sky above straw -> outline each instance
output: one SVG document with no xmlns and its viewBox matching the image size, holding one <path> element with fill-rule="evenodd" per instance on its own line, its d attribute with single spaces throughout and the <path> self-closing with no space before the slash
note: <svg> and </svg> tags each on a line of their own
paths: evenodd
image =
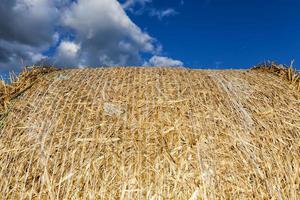
<svg viewBox="0 0 300 200">
<path fill-rule="evenodd" d="M 245 68 L 267 60 L 274 60 L 281 63 L 288 63 L 294 59 L 299 63 L 300 57 L 300 2 L 296 0 L 196 0 L 98 0 L 1 0 L 0 9 L 0 72 L 3 76 L 9 71 L 19 71 L 23 65 L 42 64 L 61 66 L 74 66 L 78 67 L 93 66 L 130 66 L 134 65 L 161 66 L 185 66 L 195 68 Z"/>
</svg>

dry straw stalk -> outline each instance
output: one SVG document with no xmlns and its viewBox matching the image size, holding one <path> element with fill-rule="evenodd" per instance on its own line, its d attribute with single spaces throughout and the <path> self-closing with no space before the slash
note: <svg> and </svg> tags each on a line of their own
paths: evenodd
<svg viewBox="0 0 300 200">
<path fill-rule="evenodd" d="M 20 78 L 11 86 L 1 84 L 1 96 L 8 97 L 6 112 L 0 134 L 0 199 L 192 199 L 300 199 L 300 94 L 289 81 L 299 80 L 291 70 L 283 70 L 285 78 L 280 78 L 281 69 L 273 68 L 258 68 L 246 71 L 240 70 L 217 71 L 170 68 L 118 68 L 52 70 L 37 75 L 33 82 L 29 80 L 32 76 Z"/>
</svg>

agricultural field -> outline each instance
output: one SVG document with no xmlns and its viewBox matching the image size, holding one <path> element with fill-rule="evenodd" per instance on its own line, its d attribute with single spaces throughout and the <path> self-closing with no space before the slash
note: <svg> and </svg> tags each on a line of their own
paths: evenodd
<svg viewBox="0 0 300 200">
<path fill-rule="evenodd" d="M 294 70 L 275 66 L 259 67 L 247 70 L 199 70 L 180 68 L 121 67 L 80 69 L 35 68 L 26 70 L 10 85 L 0 83 L 0 199 L 191 199 L 300 199 L 300 104 L 299 77 Z"/>
</svg>

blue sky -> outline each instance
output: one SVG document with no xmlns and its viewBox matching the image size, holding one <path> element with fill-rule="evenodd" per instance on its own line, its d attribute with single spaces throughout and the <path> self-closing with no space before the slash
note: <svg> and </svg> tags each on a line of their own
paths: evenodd
<svg viewBox="0 0 300 200">
<path fill-rule="evenodd" d="M 164 49 L 166 54 L 184 61 L 185 65 L 196 68 L 205 66 L 210 67 L 231 68 L 249 67 L 265 60 L 273 60 L 283 63 L 289 63 L 293 58 L 300 63 L 300 1 L 294 0 L 209 0 L 196 1 L 185 0 L 183 6 L 177 1 L 157 1 L 153 0 L 153 6 L 160 9 L 164 9 L 170 7 L 174 8 L 179 14 L 160 20 L 155 20 L 148 16 L 144 15 L 133 15 L 129 13 L 133 20 L 142 27 L 145 28 L 164 45 Z"/>
<path fill-rule="evenodd" d="M 23 65 L 42 64 L 48 64 L 60 66 L 72 66 L 77 67 L 145 65 L 184 66 L 195 68 L 212 68 L 216 69 L 231 68 L 247 68 L 267 60 L 274 60 L 280 63 L 290 63 L 294 58 L 296 67 L 300 59 L 300 1 L 294 0 L 194 0 L 81 0 L 74 1 L 70 0 L 3 0 L 0 10 L 0 72 L 3 76 L 12 70 L 19 71 Z"/>
</svg>

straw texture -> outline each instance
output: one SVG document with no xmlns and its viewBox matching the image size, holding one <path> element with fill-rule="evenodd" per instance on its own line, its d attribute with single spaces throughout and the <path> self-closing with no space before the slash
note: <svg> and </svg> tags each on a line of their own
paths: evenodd
<svg viewBox="0 0 300 200">
<path fill-rule="evenodd" d="M 9 104 L 9 112 L 1 119 L 0 138 L 0 199 L 191 199 L 300 199 L 300 94 L 295 85 L 288 80 L 266 70 L 230 70 L 226 71 L 194 70 L 175 68 L 120 68 L 79 69 L 52 71 L 42 75 L 25 91 Z"/>
</svg>

